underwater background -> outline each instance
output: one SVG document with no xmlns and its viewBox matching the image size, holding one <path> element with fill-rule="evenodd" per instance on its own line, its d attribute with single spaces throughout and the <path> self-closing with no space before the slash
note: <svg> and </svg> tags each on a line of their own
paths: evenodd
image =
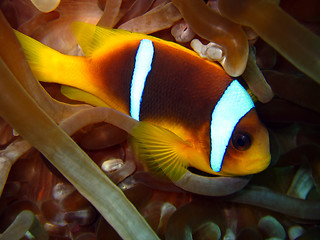
<svg viewBox="0 0 320 240">
<path fill-rule="evenodd" d="M 316 0 L 205 1 L 197 0 L 101 0 L 64 0 L 58 1 L 0 0 L 0 35 L 0 148 L 0 239 L 231 239 L 320 239 L 320 181 L 320 2 Z M 218 62 L 230 76 L 237 78 L 248 90 L 256 101 L 256 110 L 260 119 L 267 127 L 270 140 L 271 164 L 265 171 L 251 176 L 239 177 L 216 177 L 190 169 L 189 178 L 179 182 L 172 182 L 147 171 L 135 156 L 127 132 L 110 124 L 119 121 L 125 128 L 132 123 L 129 117 L 125 117 L 66 98 L 60 91 L 60 85 L 53 83 L 38 83 L 34 78 L 11 27 L 65 54 L 79 56 L 83 54 L 69 28 L 72 21 L 81 21 L 107 28 L 117 28 L 148 34 L 178 43 L 197 52 L 202 57 Z"/>
</svg>

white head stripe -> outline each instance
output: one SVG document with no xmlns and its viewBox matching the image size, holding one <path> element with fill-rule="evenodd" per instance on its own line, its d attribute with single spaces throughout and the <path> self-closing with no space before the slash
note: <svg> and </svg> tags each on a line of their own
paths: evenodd
<svg viewBox="0 0 320 240">
<path fill-rule="evenodd" d="M 130 97 L 130 114 L 134 119 L 139 120 L 140 110 L 140 106 L 146 79 L 150 71 L 154 53 L 154 49 L 152 41 L 147 39 L 140 40 L 141 41 L 136 54 L 135 60 L 135 64 L 131 82 Z"/>
<path fill-rule="evenodd" d="M 210 164 L 213 171 L 218 172 L 221 170 L 222 163 L 225 153 L 227 147 L 230 139 L 232 135 L 233 131 L 240 119 L 254 107 L 254 104 L 250 96 L 247 92 L 237 80 L 234 80 L 228 87 L 216 105 L 212 113 L 211 124 L 211 149 Z"/>
</svg>

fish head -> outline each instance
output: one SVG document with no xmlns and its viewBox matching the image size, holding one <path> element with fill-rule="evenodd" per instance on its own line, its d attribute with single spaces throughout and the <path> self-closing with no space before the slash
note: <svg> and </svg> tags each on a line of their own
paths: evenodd
<svg viewBox="0 0 320 240">
<path fill-rule="evenodd" d="M 220 172 L 217 173 L 220 175 L 245 175 L 254 174 L 262 171 L 268 167 L 271 159 L 269 143 L 269 137 L 267 129 L 259 119 L 255 109 L 253 108 L 244 116 L 240 120 L 236 126 L 232 134 L 227 148 L 224 157 L 222 166 Z"/>
</svg>

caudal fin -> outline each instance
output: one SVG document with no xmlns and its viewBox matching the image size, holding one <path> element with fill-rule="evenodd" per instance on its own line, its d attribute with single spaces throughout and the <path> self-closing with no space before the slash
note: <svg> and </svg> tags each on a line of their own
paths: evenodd
<svg viewBox="0 0 320 240">
<path fill-rule="evenodd" d="M 14 31 L 22 47 L 27 61 L 35 77 L 38 81 L 49 82 L 53 82 L 68 85 L 77 79 L 79 79 L 79 69 L 83 65 L 83 61 L 81 57 L 69 56 L 61 53 L 24 34 L 15 30 Z"/>
</svg>

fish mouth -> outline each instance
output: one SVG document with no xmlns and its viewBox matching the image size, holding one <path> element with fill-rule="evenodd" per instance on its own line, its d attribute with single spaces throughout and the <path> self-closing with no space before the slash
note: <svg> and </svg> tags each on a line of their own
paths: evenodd
<svg viewBox="0 0 320 240">
<path fill-rule="evenodd" d="M 230 171 L 226 171 L 226 169 L 221 169 L 223 170 L 219 173 L 215 173 L 216 175 L 227 176 L 244 176 L 254 174 L 256 174 L 265 170 L 270 164 L 271 160 L 271 156 L 269 153 L 267 156 L 251 159 L 248 165 L 247 163 L 246 165 L 239 168 L 234 172 Z"/>
</svg>

